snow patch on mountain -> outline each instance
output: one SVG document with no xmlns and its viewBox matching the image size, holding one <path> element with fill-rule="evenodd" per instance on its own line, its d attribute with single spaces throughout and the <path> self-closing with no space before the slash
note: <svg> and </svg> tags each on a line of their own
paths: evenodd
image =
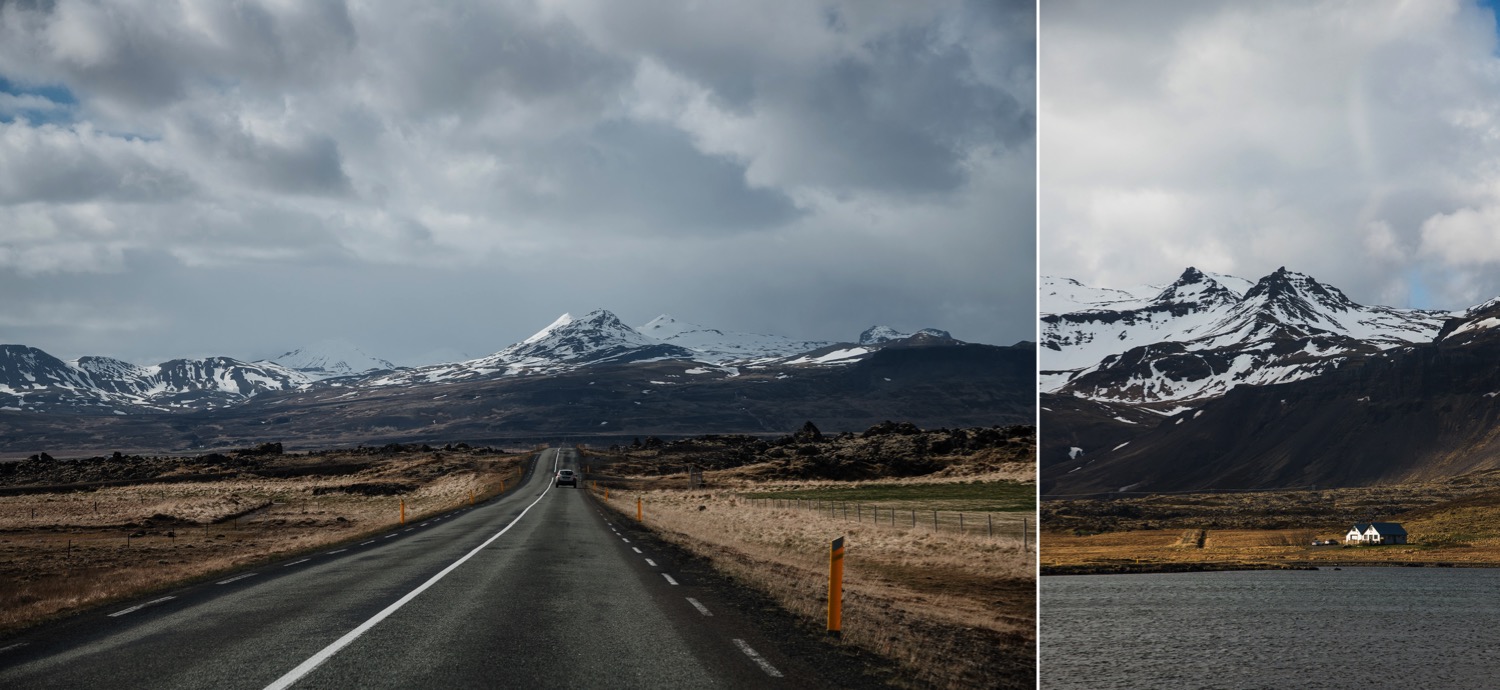
<svg viewBox="0 0 1500 690">
<path fill-rule="evenodd" d="M 664 313 L 637 329 L 641 334 L 660 342 L 685 348 L 694 352 L 700 361 L 717 364 L 757 361 L 791 356 L 831 345 L 827 342 L 796 340 L 782 336 L 745 333 L 710 328 L 673 318 Z"/>
<path fill-rule="evenodd" d="M 266 361 L 305 373 L 316 379 L 356 374 L 370 371 L 395 369 L 396 365 L 387 360 L 372 356 L 348 341 L 335 339 L 320 341 L 311 345 L 284 353 Z"/>
<path fill-rule="evenodd" d="M 925 328 L 913 333 L 904 333 L 888 326 L 878 325 L 870 328 L 861 333 L 857 344 L 864 346 L 868 346 L 908 339 L 916 335 L 923 335 L 946 339 L 951 339 L 951 335 L 946 331 L 930 328 Z"/>
<path fill-rule="evenodd" d="M 1040 388 L 1050 392 L 1067 391 L 1086 398 L 1127 402 L 1185 401 L 1220 395 L 1237 385 L 1281 383 L 1311 377 L 1337 367 L 1349 357 L 1415 343 L 1432 341 L 1451 314 L 1443 312 L 1362 306 L 1336 288 L 1283 268 L 1254 282 L 1191 268 L 1148 299 L 1137 299 L 1140 292 L 1098 290 L 1067 279 L 1043 278 L 1043 291 L 1052 290 L 1054 306 L 1077 300 L 1089 306 L 1079 310 L 1044 314 L 1041 318 Z"/>
<path fill-rule="evenodd" d="M 121 412 L 111 408 L 163 411 L 170 409 L 212 407 L 233 404 L 265 392 L 295 389 L 310 383 L 310 376 L 272 363 L 248 363 L 225 357 L 173 360 L 152 366 L 140 366 L 113 358 L 88 356 L 66 363 L 36 348 L 17 345 L 0 345 L 0 403 L 25 410 L 68 409 Z"/>
</svg>

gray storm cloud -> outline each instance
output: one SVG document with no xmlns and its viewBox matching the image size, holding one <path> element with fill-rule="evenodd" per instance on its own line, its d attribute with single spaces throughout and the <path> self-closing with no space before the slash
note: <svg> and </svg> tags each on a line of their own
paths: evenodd
<svg viewBox="0 0 1500 690">
<path fill-rule="evenodd" d="M 1034 13 L 1028 2 L 779 2 L 712 6 L 683 2 L 445 3 L 437 6 L 340 2 L 60 2 L 0 2 L 0 315 L 0 340 L 31 344 L 64 356 L 104 354 L 135 360 L 197 354 L 262 357 L 328 337 L 349 339 L 394 361 L 442 347 L 483 355 L 525 336 L 562 312 L 606 307 L 639 324 L 664 311 L 715 327 L 847 340 L 872 323 L 941 327 L 972 341 L 1007 343 L 1032 337 L 1035 124 Z"/>
</svg>

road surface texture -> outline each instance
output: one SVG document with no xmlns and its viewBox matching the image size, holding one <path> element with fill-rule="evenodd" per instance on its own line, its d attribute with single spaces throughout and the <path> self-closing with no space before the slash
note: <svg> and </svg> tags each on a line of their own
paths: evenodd
<svg viewBox="0 0 1500 690">
<path fill-rule="evenodd" d="M 825 687 L 865 685 L 889 673 L 795 628 L 790 619 L 729 584 L 692 559 L 600 509 L 584 490 L 552 486 L 556 468 L 578 468 L 575 449 L 548 449 L 536 454 L 520 486 L 482 505 L 323 552 L 293 558 L 87 613 L 0 642 L 0 687 L 301 688 L 330 687 Z"/>
</svg>

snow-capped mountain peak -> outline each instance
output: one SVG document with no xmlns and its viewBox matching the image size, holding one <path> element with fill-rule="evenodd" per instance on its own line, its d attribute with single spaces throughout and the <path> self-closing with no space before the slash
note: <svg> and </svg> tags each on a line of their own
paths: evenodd
<svg viewBox="0 0 1500 690">
<path fill-rule="evenodd" d="M 876 325 L 867 329 L 860 334 L 858 342 L 861 345 L 875 344 L 902 339 L 909 337 L 909 334 L 902 333 L 891 327 L 882 325 Z"/>
<path fill-rule="evenodd" d="M 1442 312 L 1360 306 L 1335 287 L 1283 267 L 1253 283 L 1190 268 L 1153 298 L 1140 303 L 1118 302 L 1110 306 L 1042 316 L 1043 340 L 1040 354 L 1043 391 L 1069 391 L 1090 399 L 1129 402 L 1183 401 L 1219 395 L 1236 385 L 1275 383 L 1310 377 L 1337 366 L 1342 359 L 1407 344 L 1432 341 L 1449 315 Z"/>
<path fill-rule="evenodd" d="M 520 344 L 523 345 L 534 343 L 547 337 L 555 331 L 568 325 L 573 322 L 573 316 L 569 313 L 564 313 L 550 324 L 531 336 L 523 340 Z"/>
<path fill-rule="evenodd" d="M 913 333 L 903 333 L 889 326 L 877 325 L 865 330 L 859 337 L 858 344 L 867 346 L 880 344 L 888 342 L 910 338 L 916 335 L 923 335 L 945 339 L 951 339 L 951 334 L 946 331 L 930 328 L 925 328 Z"/>
<path fill-rule="evenodd" d="M 1223 304 L 1231 304 L 1240 300 L 1242 293 L 1235 293 L 1218 280 L 1190 266 L 1178 279 L 1163 289 L 1153 300 L 1159 304 L 1168 304 L 1191 305 L 1196 308 L 1210 308 Z"/>
<path fill-rule="evenodd" d="M 691 356 L 690 352 L 680 347 L 668 345 L 645 335 L 625 324 L 609 310 L 598 309 L 575 319 L 566 313 L 546 328 L 529 338 L 498 353 L 495 357 L 508 362 L 522 364 L 565 363 L 580 363 L 614 359 L 624 361 L 661 356 Z"/>
<path fill-rule="evenodd" d="M 324 378 L 350 375 L 375 370 L 387 370 L 397 368 L 392 362 L 368 354 L 358 347 L 344 340 L 330 339 L 284 353 L 267 361 L 305 373 L 314 378 Z"/>
<path fill-rule="evenodd" d="M 782 336 L 736 332 L 710 328 L 679 320 L 664 314 L 637 329 L 642 334 L 661 342 L 694 351 L 696 360 L 721 364 L 764 360 L 791 356 L 828 346 L 832 343 L 817 341 L 800 341 Z"/>
</svg>

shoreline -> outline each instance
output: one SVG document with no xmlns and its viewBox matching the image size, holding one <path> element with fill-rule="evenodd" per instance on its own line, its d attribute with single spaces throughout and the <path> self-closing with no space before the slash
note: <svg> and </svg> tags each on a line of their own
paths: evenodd
<svg viewBox="0 0 1500 690">
<path fill-rule="evenodd" d="M 1198 562 L 1194 563 L 1169 562 L 1159 563 L 1085 564 L 1041 566 L 1039 574 L 1043 576 L 1154 574 L 1165 573 L 1250 571 L 1265 570 L 1283 570 L 1304 571 L 1367 567 L 1386 568 L 1400 567 L 1411 568 L 1440 568 L 1449 569 L 1500 568 L 1500 563 L 1481 562 L 1477 563 L 1406 561 L 1384 562 L 1273 563 Z"/>
</svg>

